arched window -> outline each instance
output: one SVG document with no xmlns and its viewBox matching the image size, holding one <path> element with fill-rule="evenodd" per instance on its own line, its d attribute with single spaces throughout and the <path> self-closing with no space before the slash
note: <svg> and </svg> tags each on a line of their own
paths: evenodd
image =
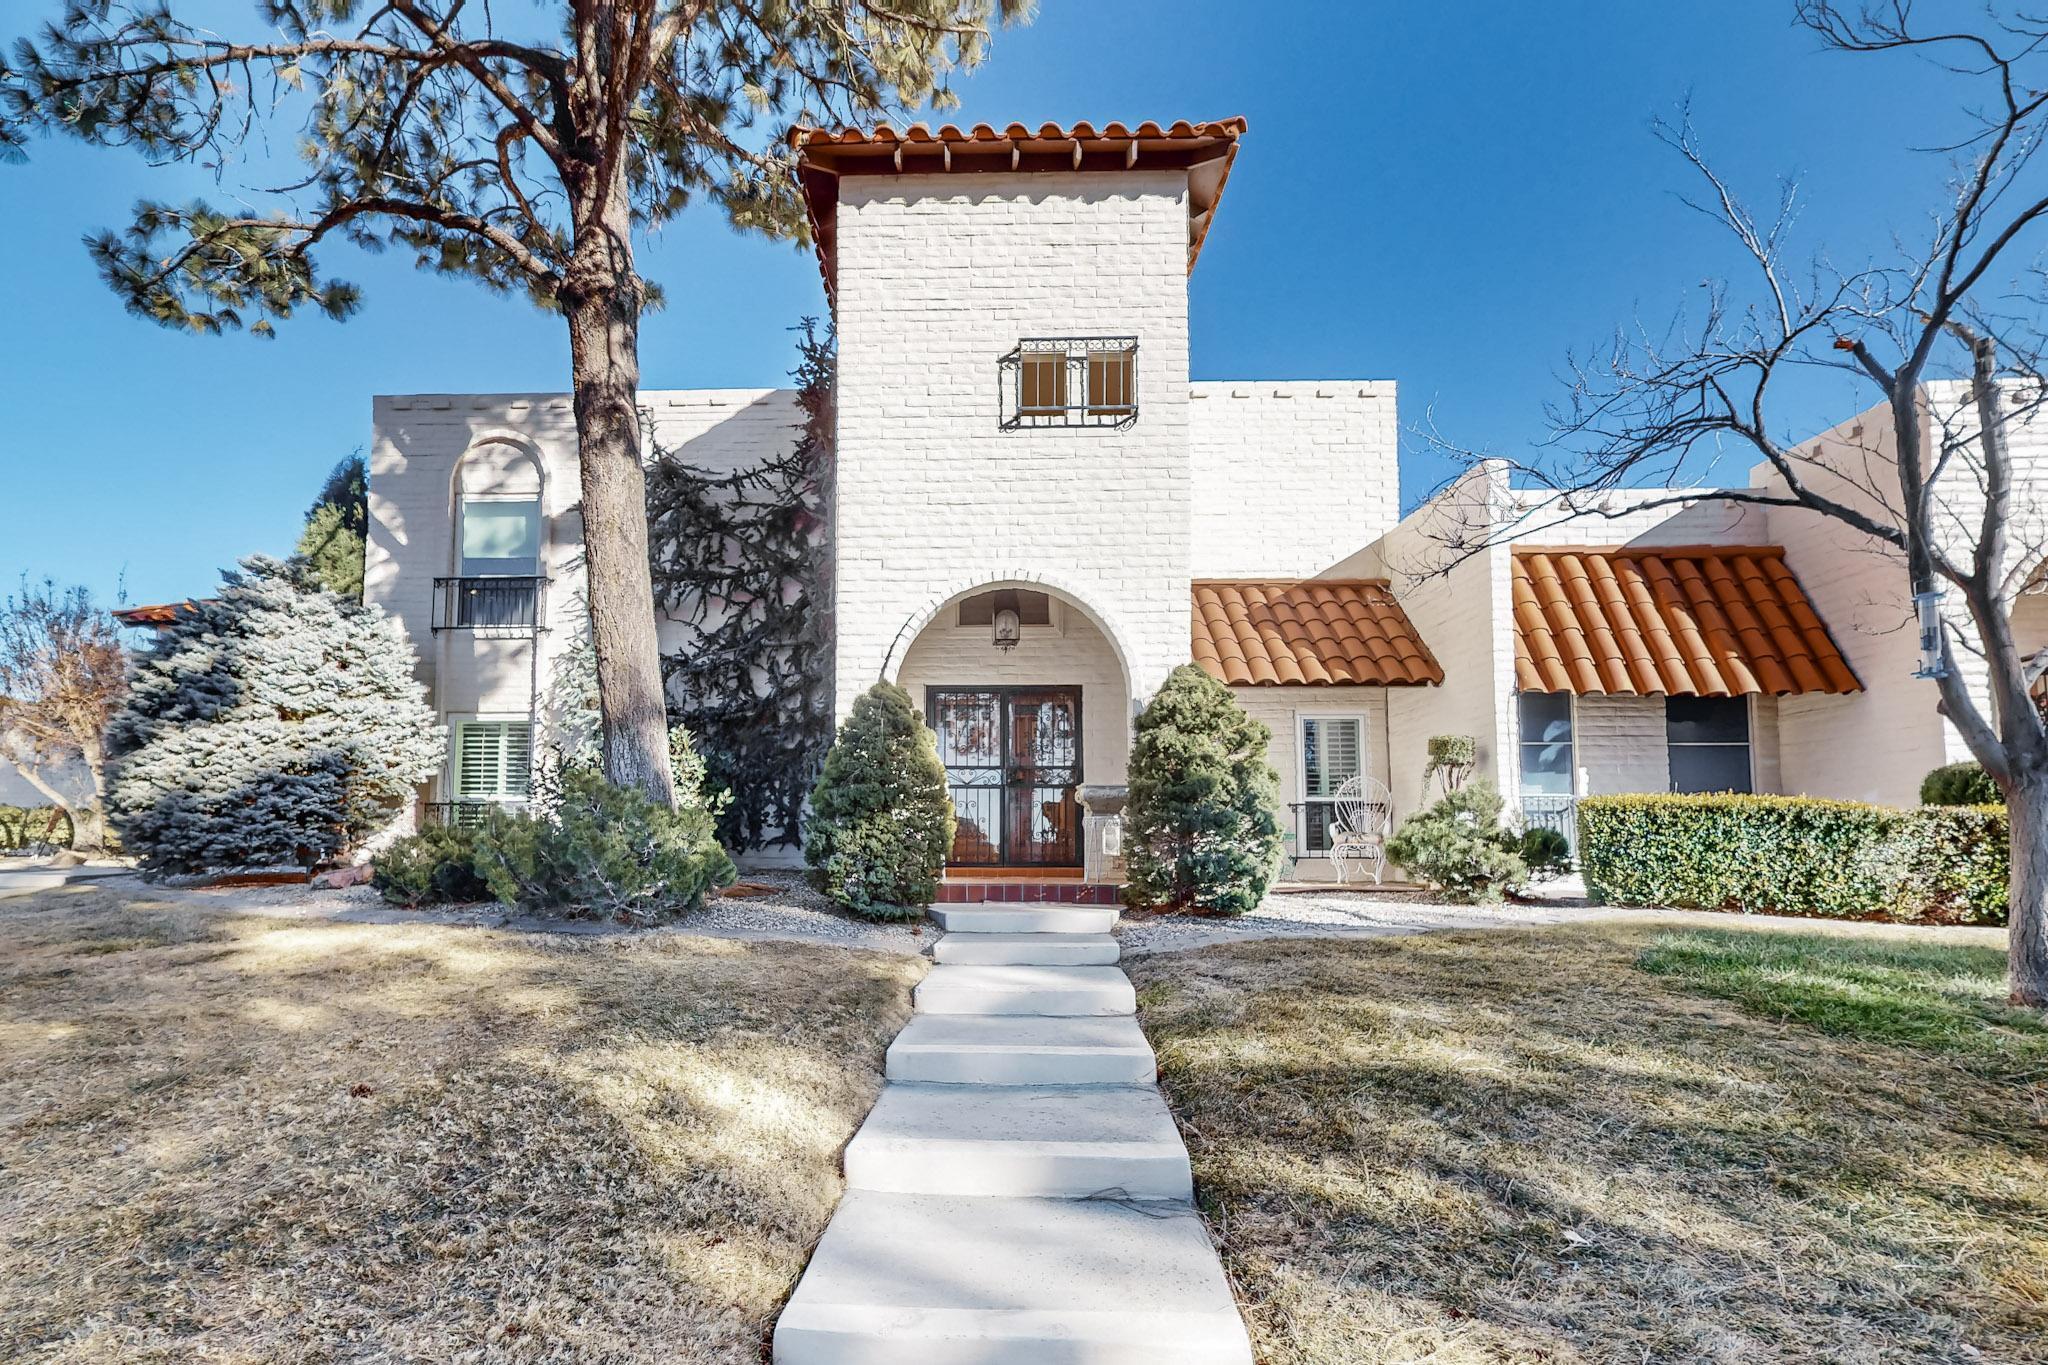
<svg viewBox="0 0 2048 1365">
<path fill-rule="evenodd" d="M 531 455 L 521 448 L 503 442 L 482 445 L 465 456 L 457 477 L 454 532 L 455 574 L 447 581 L 443 623 L 456 629 L 538 626 L 544 558 L 544 523 L 542 515 L 540 470 Z"/>
</svg>

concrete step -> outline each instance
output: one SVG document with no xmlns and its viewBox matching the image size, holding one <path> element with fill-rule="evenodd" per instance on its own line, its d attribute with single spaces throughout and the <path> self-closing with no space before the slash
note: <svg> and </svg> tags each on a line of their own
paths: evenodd
<svg viewBox="0 0 2048 1365">
<path fill-rule="evenodd" d="M 1136 1020 L 1130 1017 L 1054 1017 L 921 1014 L 914 1016 L 887 1051 L 888 1080 L 979 1085 L 1070 1085 L 1145 1084 L 1156 1074 L 1156 1059 Z"/>
<path fill-rule="evenodd" d="M 917 1010 L 924 1013 L 964 1015 L 1052 1015 L 1059 1016 L 1132 1015 L 1135 1011 L 1135 992 L 1122 970 L 1112 966 L 983 965 L 939 964 L 915 988 L 914 999 Z"/>
<path fill-rule="evenodd" d="M 1161 1094 L 1153 1086 L 995 1086 L 891 1082 L 843 1153 L 848 1187 L 892 1192 L 1080 1199 L 1100 1195 L 1139 1200 L 1191 1200 L 1192 1182 L 1188 1156 Z"/>
<path fill-rule="evenodd" d="M 853 1190 L 842 1201 L 774 1332 L 774 1365 L 1250 1365 L 1252 1358 L 1243 1324 L 1200 1221 L 1186 1205 L 952 1197 Z"/>
<path fill-rule="evenodd" d="M 929 912 L 945 930 L 952 932 L 1107 934 L 1112 930 L 1119 913 L 1117 907 L 1052 904 L 984 903 L 976 905 L 933 905 Z"/>
<path fill-rule="evenodd" d="M 956 932 L 942 935 L 933 951 L 934 960 L 941 963 L 1001 965 L 1111 965 L 1119 961 L 1120 945 L 1112 934 Z"/>
</svg>

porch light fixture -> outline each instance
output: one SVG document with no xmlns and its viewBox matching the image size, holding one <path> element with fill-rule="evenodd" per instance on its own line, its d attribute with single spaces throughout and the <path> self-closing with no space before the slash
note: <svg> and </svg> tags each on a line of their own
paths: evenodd
<svg viewBox="0 0 2048 1365">
<path fill-rule="evenodd" d="M 995 648 L 1001 651 L 1007 651 L 1016 647 L 1021 639 L 1021 624 L 1019 614 L 1015 609 L 1004 608 L 995 612 L 992 619 L 992 641 Z"/>
<path fill-rule="evenodd" d="M 1914 597 L 1919 629 L 1920 666 L 1912 676 L 1925 679 L 1940 679 L 1949 675 L 1943 656 L 1943 645 L 1940 605 L 1946 593 L 1936 590 L 1917 592 Z"/>
</svg>

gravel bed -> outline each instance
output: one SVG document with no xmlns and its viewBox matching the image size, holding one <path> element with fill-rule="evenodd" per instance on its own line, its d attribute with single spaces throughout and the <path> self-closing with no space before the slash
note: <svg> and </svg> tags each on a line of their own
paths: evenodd
<svg viewBox="0 0 2048 1365">
<path fill-rule="evenodd" d="M 1239 917 L 1171 915 L 1145 916 L 1126 913 L 1117 930 L 1126 954 L 1180 950 L 1236 941 L 1281 937 L 1371 937 L 1448 930 L 1535 926 L 1613 917 L 1625 912 L 1585 906 L 1576 886 L 1559 886 L 1542 900 L 1487 906 L 1463 905 L 1434 901 L 1418 893 L 1365 891 L 1291 892 L 1270 893 L 1258 908 Z"/>
</svg>

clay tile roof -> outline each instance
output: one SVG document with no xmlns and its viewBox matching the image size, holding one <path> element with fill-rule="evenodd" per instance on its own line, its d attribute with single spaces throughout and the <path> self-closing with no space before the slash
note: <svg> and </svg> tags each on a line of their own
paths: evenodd
<svg viewBox="0 0 2048 1365">
<path fill-rule="evenodd" d="M 173 624 L 180 616 L 195 611 L 195 604 L 189 599 L 180 603 L 150 604 L 114 610 L 112 613 L 116 619 L 129 626 L 159 628 Z"/>
<path fill-rule="evenodd" d="M 1193 582 L 1192 657 L 1205 671 L 1230 685 L 1437 684 L 1444 673 L 1383 580 L 1200 580 Z"/>
<path fill-rule="evenodd" d="M 836 296 L 836 214 L 839 178 L 846 175 L 918 174 L 1029 171 L 1114 171 L 1170 169 L 1187 171 L 1189 224 L 1188 270 L 1192 271 L 1223 191 L 1246 121 L 1240 117 L 1197 123 L 1181 120 L 1165 126 L 1149 120 L 1133 126 L 1113 121 L 1099 128 L 1084 120 L 1067 127 L 1049 121 L 1035 129 L 1014 122 L 999 130 L 984 122 L 966 130 L 949 123 L 935 129 L 921 122 L 900 130 L 885 124 L 871 129 L 795 126 L 788 132 L 828 299 Z"/>
<path fill-rule="evenodd" d="M 1617 549 L 1516 547 L 1513 557 L 1512 591 L 1518 687 L 1530 691 L 1721 696 L 1857 692 L 1863 688 L 1775 545 Z"/>
</svg>

